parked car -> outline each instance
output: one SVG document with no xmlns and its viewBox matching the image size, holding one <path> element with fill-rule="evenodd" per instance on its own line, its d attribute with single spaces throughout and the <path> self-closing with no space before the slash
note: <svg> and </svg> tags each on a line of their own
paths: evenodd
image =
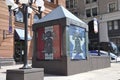
<svg viewBox="0 0 120 80">
<path fill-rule="evenodd" d="M 113 60 L 120 61 L 120 57 L 116 56 L 115 54 L 110 52 L 110 53 L 106 51 L 100 50 L 100 55 L 103 56 L 109 56 L 110 54 L 111 60 Z M 98 50 L 90 50 L 89 53 L 90 56 L 98 56 Z"/>
<path fill-rule="evenodd" d="M 100 42 L 100 49 L 104 51 L 109 51 L 116 54 L 118 53 L 118 48 L 116 44 L 112 42 Z"/>
<path fill-rule="evenodd" d="M 100 42 L 99 44 L 97 43 L 90 43 L 89 46 L 89 50 L 97 50 L 99 46 L 100 50 L 101 50 L 109 52 L 107 51 L 109 51 L 118 55 L 118 50 L 119 52 L 117 45 L 114 43 L 110 41 L 111 42 Z"/>
</svg>

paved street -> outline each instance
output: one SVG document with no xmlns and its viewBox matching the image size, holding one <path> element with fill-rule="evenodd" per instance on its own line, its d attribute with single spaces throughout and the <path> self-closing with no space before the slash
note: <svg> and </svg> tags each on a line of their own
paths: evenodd
<svg viewBox="0 0 120 80">
<path fill-rule="evenodd" d="M 111 63 L 111 67 L 103 69 L 95 70 L 87 72 L 82 73 L 69 76 L 61 76 L 49 75 L 45 75 L 44 80 L 120 80 L 120 63 Z M 16 69 L 17 67 L 17 69 L 23 66 L 21 65 L 15 65 L 13 66 L 5 66 L 0 69 L 0 80 L 6 80 L 6 70 L 9 69 Z"/>
</svg>

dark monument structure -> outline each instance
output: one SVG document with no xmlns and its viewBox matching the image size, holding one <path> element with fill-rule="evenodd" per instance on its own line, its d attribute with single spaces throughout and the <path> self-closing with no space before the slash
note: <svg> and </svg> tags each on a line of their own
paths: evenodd
<svg viewBox="0 0 120 80">
<path fill-rule="evenodd" d="M 47 15 L 41 19 L 36 23 L 33 26 L 33 42 L 34 40 L 33 52 L 32 67 L 35 68 L 44 68 L 44 71 L 45 73 L 63 75 L 70 75 L 87 71 L 103 68 L 110 67 L 110 61 L 109 56 L 89 56 L 88 51 L 88 25 L 84 22 L 82 21 L 71 13 L 68 10 L 61 6 L 59 6 Z"/>
</svg>

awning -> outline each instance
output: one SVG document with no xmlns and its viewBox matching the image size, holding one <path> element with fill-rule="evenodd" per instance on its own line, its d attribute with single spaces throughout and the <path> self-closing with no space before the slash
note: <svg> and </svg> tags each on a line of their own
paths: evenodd
<svg viewBox="0 0 120 80">
<path fill-rule="evenodd" d="M 24 36 L 24 32 L 25 33 L 23 29 L 15 29 L 15 39 L 20 40 L 25 40 Z M 32 38 L 28 33 L 28 40 L 31 40 Z"/>
</svg>

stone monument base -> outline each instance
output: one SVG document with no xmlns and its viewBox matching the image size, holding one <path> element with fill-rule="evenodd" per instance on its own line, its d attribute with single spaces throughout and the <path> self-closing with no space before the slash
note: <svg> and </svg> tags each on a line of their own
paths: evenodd
<svg viewBox="0 0 120 80">
<path fill-rule="evenodd" d="M 44 78 L 44 69 L 42 68 L 34 68 L 30 69 L 17 69 L 11 70 L 7 70 L 6 79 L 7 80 L 43 80 Z"/>
</svg>

